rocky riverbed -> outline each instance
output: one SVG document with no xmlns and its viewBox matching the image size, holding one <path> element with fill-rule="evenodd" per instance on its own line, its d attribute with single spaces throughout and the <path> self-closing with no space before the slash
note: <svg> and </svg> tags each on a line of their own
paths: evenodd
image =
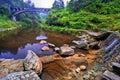
<svg viewBox="0 0 120 80">
<path fill-rule="evenodd" d="M 118 44 L 115 44 L 120 42 L 120 38 L 119 36 L 120 34 L 115 32 L 100 32 L 102 33 L 89 32 L 83 31 L 80 36 L 76 36 L 76 39 L 72 41 L 72 44 L 67 44 L 65 43 L 60 46 L 61 47 L 55 45 L 51 43 L 50 42 L 48 46 L 44 46 L 42 49 L 43 51 L 47 51 L 50 49 L 48 48 L 53 48 L 54 51 L 52 55 L 48 56 L 38 57 L 34 51 L 28 50 L 26 55 L 25 59 L 13 60 L 15 59 L 1 59 L 0 62 L 0 80 L 43 80 L 100 80 L 102 79 L 102 75 L 104 72 L 105 71 L 111 69 L 111 65 L 112 66 L 110 63 L 120 60 L 119 55 L 120 51 L 120 47 L 119 44 L 116 48 L 112 49 L 110 49 Z M 118 57 L 114 59 L 108 59 L 104 66 L 103 64 L 102 66 L 104 60 L 106 60 L 106 58 L 104 59 L 101 57 L 105 55 L 106 54 L 107 55 L 108 53 L 108 57 L 114 56 Z M 44 44 L 48 42 L 44 40 L 42 40 L 41 39 L 40 44 Z M 117 39 L 118 42 L 115 43 L 114 39 L 114 38 Z M 109 51 L 105 51 L 106 47 Z M 106 37 L 104 40 L 103 37 Z M 113 54 L 117 54 L 115 56 Z M 112 44 L 114 45 L 109 45 Z"/>
</svg>

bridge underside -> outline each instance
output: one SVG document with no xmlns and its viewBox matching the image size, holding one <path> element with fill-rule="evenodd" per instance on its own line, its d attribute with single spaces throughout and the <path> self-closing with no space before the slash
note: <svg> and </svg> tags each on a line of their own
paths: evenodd
<svg viewBox="0 0 120 80">
<path fill-rule="evenodd" d="M 16 21 L 16 15 L 26 12 L 38 12 L 46 14 L 48 14 L 50 10 L 50 8 L 28 8 L 14 7 L 9 7 L 9 10 L 11 14 L 11 18 L 12 20 Z M 11 13 L 11 12 L 12 12 L 13 13 Z"/>
</svg>

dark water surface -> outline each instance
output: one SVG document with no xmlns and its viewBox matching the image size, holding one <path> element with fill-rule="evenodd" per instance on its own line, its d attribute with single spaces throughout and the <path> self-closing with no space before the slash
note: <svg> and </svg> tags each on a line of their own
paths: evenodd
<svg viewBox="0 0 120 80">
<path fill-rule="evenodd" d="M 48 46 L 48 44 L 44 44 L 44 45 L 39 43 L 39 41 L 35 40 L 36 36 L 38 36 L 40 33 L 40 29 L 38 28 L 32 28 L 28 29 L 22 30 L 17 30 L 8 32 L 4 32 L 0 33 L 0 59 L 3 58 L 10 59 L 12 58 L 17 59 L 21 59 L 25 58 L 26 54 L 27 49 L 28 50 L 32 50 L 39 56 L 49 55 L 52 54 L 53 50 L 51 49 L 48 51 L 41 51 L 41 48 L 44 46 Z M 74 37 L 68 36 L 70 35 L 65 35 L 58 33 L 48 31 L 44 31 L 44 32 L 48 38 L 48 40 L 47 41 L 54 44 L 58 46 L 62 46 L 65 43 L 70 43 L 73 38 Z"/>
</svg>

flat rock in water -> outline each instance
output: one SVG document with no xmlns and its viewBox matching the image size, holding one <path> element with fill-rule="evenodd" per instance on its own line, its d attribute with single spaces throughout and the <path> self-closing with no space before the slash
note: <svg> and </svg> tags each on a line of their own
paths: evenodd
<svg viewBox="0 0 120 80">
<path fill-rule="evenodd" d="M 29 50 L 27 51 L 27 55 L 24 61 L 24 64 L 25 70 L 33 70 L 37 73 L 41 73 L 42 71 L 42 63 L 39 58 L 33 51 Z"/>
<path fill-rule="evenodd" d="M 48 39 L 46 35 L 42 33 L 40 35 L 36 37 L 36 40 L 43 40 Z"/>
<path fill-rule="evenodd" d="M 40 44 L 46 44 L 47 42 L 48 41 L 42 40 L 41 39 Z"/>
<path fill-rule="evenodd" d="M 41 80 L 37 74 L 33 71 L 32 70 L 30 71 L 26 71 L 22 72 L 24 71 L 18 72 L 16 72 L 8 74 L 7 76 L 1 79 L 0 80 Z"/>
<path fill-rule="evenodd" d="M 62 46 L 61 48 L 60 46 L 61 52 L 60 54 L 65 56 L 69 56 L 74 54 L 74 49 L 70 48 L 72 47 L 66 46 Z"/>
<path fill-rule="evenodd" d="M 47 51 L 51 49 L 47 46 L 46 46 L 42 47 L 43 52 L 44 51 Z"/>
</svg>

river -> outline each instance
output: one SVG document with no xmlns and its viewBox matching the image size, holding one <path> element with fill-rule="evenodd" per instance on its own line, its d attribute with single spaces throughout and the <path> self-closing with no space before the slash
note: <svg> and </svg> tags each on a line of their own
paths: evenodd
<svg viewBox="0 0 120 80">
<path fill-rule="evenodd" d="M 45 45 L 41 45 L 36 39 L 35 40 L 36 36 L 40 35 L 40 28 L 28 28 L 23 30 L 18 29 L 20 30 L 15 30 L 10 32 L 6 32 L 8 31 L 0 33 L 0 60 L 1 58 L 12 59 L 10 58 L 19 59 L 24 59 L 26 55 L 26 51 L 29 50 L 33 50 L 38 56 L 51 55 L 53 51 L 51 48 L 49 52 L 45 51 L 43 51 L 45 52 L 41 51 L 41 48 Z M 48 37 L 47 42 L 53 43 L 54 44 L 59 47 L 66 43 L 70 44 L 71 40 L 73 40 L 73 37 L 69 35 L 61 34 L 56 32 L 48 31 L 44 31 L 45 35 Z"/>
</svg>

